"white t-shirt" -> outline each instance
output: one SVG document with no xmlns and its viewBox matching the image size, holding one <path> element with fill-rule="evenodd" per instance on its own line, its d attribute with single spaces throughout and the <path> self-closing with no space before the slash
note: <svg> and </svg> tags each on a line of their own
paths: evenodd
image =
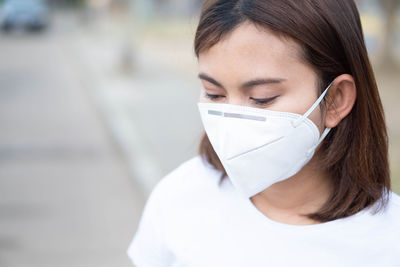
<svg viewBox="0 0 400 267">
<path fill-rule="evenodd" d="M 219 184 L 221 174 L 198 156 L 184 163 L 160 181 L 153 190 L 148 199 L 137 231 L 127 252 L 135 266 L 142 267 L 183 267 L 264 267 L 268 266 L 277 267 L 313 267 L 355 267 L 359 266 L 400 267 L 400 197 L 391 191 L 388 208 L 383 212 L 373 215 L 366 209 L 350 217 L 313 225 L 290 225 L 271 220 L 257 209 L 249 198 L 245 198 L 234 188 L 229 179 L 225 179 Z"/>
</svg>

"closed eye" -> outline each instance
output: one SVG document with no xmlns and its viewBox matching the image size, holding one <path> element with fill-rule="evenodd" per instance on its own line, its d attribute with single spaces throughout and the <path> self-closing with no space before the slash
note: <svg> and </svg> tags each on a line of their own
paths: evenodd
<svg viewBox="0 0 400 267">
<path fill-rule="evenodd" d="M 217 100 L 224 97 L 223 95 L 210 94 L 206 93 L 205 92 L 205 97 L 212 100 Z"/>
<path fill-rule="evenodd" d="M 263 99 L 257 98 L 251 98 L 253 97 L 249 98 L 255 103 L 253 104 L 260 105 L 265 105 L 271 102 L 276 99 L 276 98 L 280 96 L 278 95 L 273 97 L 267 98 L 261 98 Z"/>
</svg>

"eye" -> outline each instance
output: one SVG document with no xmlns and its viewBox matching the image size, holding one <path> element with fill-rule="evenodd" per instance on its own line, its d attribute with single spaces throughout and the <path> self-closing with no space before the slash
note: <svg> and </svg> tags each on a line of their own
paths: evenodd
<svg viewBox="0 0 400 267">
<path fill-rule="evenodd" d="M 225 96 L 221 95 L 211 94 L 205 93 L 205 97 L 212 100 L 217 100 L 222 98 Z"/>
<path fill-rule="evenodd" d="M 264 106 L 270 103 L 278 97 L 280 97 L 278 96 L 280 95 L 268 98 L 261 98 L 263 99 L 258 98 L 254 98 L 250 97 L 250 99 L 255 103 L 253 104 Z"/>
</svg>

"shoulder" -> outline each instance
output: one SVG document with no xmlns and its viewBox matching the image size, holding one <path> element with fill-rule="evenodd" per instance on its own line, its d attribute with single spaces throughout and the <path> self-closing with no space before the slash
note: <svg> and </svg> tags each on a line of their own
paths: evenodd
<svg viewBox="0 0 400 267">
<path fill-rule="evenodd" d="M 140 222 L 136 234 L 127 251 L 128 255 L 137 266 L 172 266 L 172 257 L 173 240 L 179 240 L 179 236 L 183 233 L 191 233 L 194 226 L 202 227 L 199 223 L 201 219 L 208 218 L 200 211 L 203 210 L 207 214 L 214 201 L 219 198 L 218 189 L 218 181 L 221 176 L 220 172 L 207 163 L 201 156 L 196 156 L 180 165 L 160 180 L 152 190 L 146 202 Z"/>
<path fill-rule="evenodd" d="M 378 201 L 378 202 L 374 204 L 374 206 L 369 208 L 368 210 L 372 213 L 374 213 L 374 208 L 376 208 L 378 214 L 379 214 L 387 220 L 392 221 L 396 221 L 400 223 L 400 196 L 396 193 L 392 191 L 389 191 L 384 193 L 381 200 L 387 200 L 385 201 L 384 201 L 385 205 L 381 205 L 384 203 Z"/>
<path fill-rule="evenodd" d="M 391 243 L 393 248 L 396 248 L 397 253 L 400 253 L 400 246 L 399 242 L 400 236 L 400 227 L 399 229 L 400 221 L 400 196 L 394 192 L 390 191 L 389 197 L 387 205 L 380 219 L 380 223 L 381 229 L 387 236 L 386 240 Z"/>
<path fill-rule="evenodd" d="M 400 196 L 394 192 L 391 192 L 391 200 L 394 206 L 395 205 L 399 210 L 400 208 Z"/>
<path fill-rule="evenodd" d="M 400 197 L 397 193 L 393 192 L 390 192 L 388 204 L 388 212 L 393 216 L 398 218 L 400 224 Z"/>
<path fill-rule="evenodd" d="M 394 238 L 397 239 L 400 237 L 400 230 L 398 226 L 400 223 L 400 196 L 393 191 L 389 191 L 385 196 L 387 201 L 383 207 L 380 203 L 376 203 L 375 207 L 377 207 L 379 212 L 375 213 L 373 208 L 369 209 L 371 213 L 370 219 L 372 223 L 376 226 L 381 229 L 386 229 L 387 233 Z"/>
<path fill-rule="evenodd" d="M 172 266 L 173 257 L 169 243 L 179 234 L 185 225 L 184 221 L 188 222 L 187 218 L 193 217 L 196 213 L 195 205 L 202 206 L 208 199 L 208 195 L 217 183 L 218 171 L 214 169 L 204 161 L 199 155 L 179 165 L 175 170 L 174 170 L 161 179 L 155 186 L 148 197 L 138 227 L 138 229 L 127 251 L 130 258 L 136 266 Z"/>
<path fill-rule="evenodd" d="M 150 218 L 153 224 L 158 226 L 158 227 L 168 241 L 176 233 L 181 231 L 185 227 L 191 227 L 196 224 L 195 218 L 200 221 L 199 216 L 204 217 L 203 211 L 207 214 L 212 207 L 215 206 L 215 203 L 220 201 L 221 195 L 219 183 L 221 172 L 217 170 L 203 160 L 201 156 L 196 156 L 180 165 L 175 169 L 160 180 L 153 189 L 149 196 L 144 209 L 144 215 Z"/>
<path fill-rule="evenodd" d="M 215 176 L 220 171 L 216 170 L 212 165 L 210 165 L 202 156 L 198 155 L 186 161 L 181 164 L 175 169 L 165 176 L 160 182 L 161 183 L 166 184 L 175 182 L 177 180 L 182 180 L 180 179 L 189 180 L 187 179 L 194 180 L 200 178 Z"/>
<path fill-rule="evenodd" d="M 175 169 L 162 178 L 155 186 L 151 193 L 151 197 L 159 199 L 159 201 L 166 202 L 179 200 L 180 201 L 189 198 L 193 199 L 194 197 L 209 193 L 213 190 L 217 189 L 219 180 L 221 176 L 221 172 L 215 168 L 199 155 L 198 155 L 182 163 Z"/>
<path fill-rule="evenodd" d="M 400 220 L 400 196 L 396 193 L 392 191 L 390 191 L 381 197 L 386 199 L 386 205 L 382 208 L 380 212 L 384 215 L 389 216 L 395 219 Z M 375 205 L 379 206 L 378 203 Z"/>
</svg>

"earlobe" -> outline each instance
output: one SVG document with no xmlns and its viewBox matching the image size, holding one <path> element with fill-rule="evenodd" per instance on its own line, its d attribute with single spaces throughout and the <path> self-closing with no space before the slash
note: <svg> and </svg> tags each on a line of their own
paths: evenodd
<svg viewBox="0 0 400 267">
<path fill-rule="evenodd" d="M 331 88 L 328 93 L 326 100 L 326 109 L 325 126 L 331 128 L 336 127 L 351 111 L 355 103 L 357 95 L 357 90 L 356 85 L 354 79 L 351 75 L 347 74 L 342 74 L 336 78 Z"/>
</svg>

